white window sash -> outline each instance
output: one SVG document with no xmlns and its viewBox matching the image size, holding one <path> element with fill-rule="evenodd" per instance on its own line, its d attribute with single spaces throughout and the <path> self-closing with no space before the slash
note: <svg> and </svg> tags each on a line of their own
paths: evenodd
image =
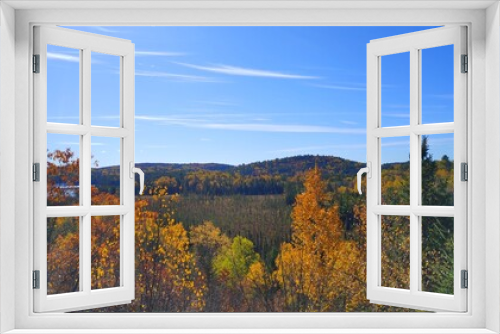
<svg viewBox="0 0 500 334">
<path fill-rule="evenodd" d="M 134 162 L 134 45 L 130 41 L 67 29 L 37 25 L 34 29 L 34 54 L 40 54 L 40 73 L 34 73 L 34 162 L 40 164 L 40 181 L 34 183 L 34 261 L 33 270 L 39 270 L 40 276 L 39 288 L 34 290 L 34 312 L 64 312 L 127 303 L 134 299 L 135 294 L 134 233 L 134 180 L 129 177 L 130 162 Z M 47 123 L 47 48 L 49 44 L 80 50 L 80 122 L 74 125 L 51 123 Z M 47 221 L 48 217 L 79 217 L 79 292 L 47 295 Z M 80 135 L 80 165 L 79 170 L 80 206 L 47 207 L 47 133 Z M 120 117 L 120 128 L 97 127 L 91 125 L 91 52 L 97 52 L 119 56 L 121 60 Z M 91 216 L 120 215 L 120 287 L 91 290 Z M 105 136 L 119 138 L 121 145 L 120 153 L 121 177 L 120 187 L 121 205 L 107 206 L 91 206 L 91 136 Z"/>
<path fill-rule="evenodd" d="M 467 270 L 467 182 L 461 182 L 460 173 L 460 164 L 467 161 L 467 74 L 460 73 L 461 54 L 467 54 L 466 43 L 466 28 L 459 26 L 438 28 L 371 41 L 367 47 L 367 161 L 372 165 L 371 178 L 367 178 L 367 298 L 373 303 L 427 310 L 466 312 L 467 308 L 467 289 L 461 289 L 461 270 Z M 421 116 L 420 103 L 421 99 L 420 50 L 447 45 L 454 45 L 454 123 L 420 124 Z M 421 216 L 454 217 L 454 295 L 448 295 L 421 291 L 422 264 L 421 251 L 421 233 L 419 220 Z M 425 206 L 420 205 L 421 183 L 421 134 L 454 133 L 454 207 Z M 381 56 L 409 52 L 410 56 L 410 124 L 406 126 L 381 128 Z M 381 227 L 381 215 L 398 215 L 410 217 L 410 290 L 381 287 L 382 258 L 381 249 L 382 238 Z M 381 205 L 381 137 L 410 136 L 410 205 Z"/>
</svg>

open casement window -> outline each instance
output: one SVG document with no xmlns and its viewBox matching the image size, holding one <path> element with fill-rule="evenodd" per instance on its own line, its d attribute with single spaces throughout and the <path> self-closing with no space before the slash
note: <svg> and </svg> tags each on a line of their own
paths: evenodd
<svg viewBox="0 0 500 334">
<path fill-rule="evenodd" d="M 367 47 L 367 161 L 368 165 L 367 190 L 367 298 L 373 303 L 424 310 L 449 311 L 467 311 L 467 290 L 461 281 L 467 273 L 467 228 L 467 183 L 462 172 L 466 172 L 467 155 L 466 136 L 467 83 L 466 28 L 457 26 L 439 28 L 371 41 Z M 438 93 L 435 83 L 431 85 L 428 80 L 432 71 L 440 71 L 449 68 L 446 78 L 453 93 L 442 97 L 449 100 L 450 118 L 441 120 L 428 102 L 428 96 Z M 438 162 L 430 163 L 427 150 L 440 141 L 447 141 L 453 158 L 445 157 L 438 163 L 447 163 L 449 174 L 445 185 L 436 185 L 428 175 Z M 408 97 L 408 103 L 397 108 L 407 110 L 408 118 L 400 118 L 397 125 L 386 120 L 392 110 L 389 104 L 390 95 L 383 92 L 392 90 Z M 406 145 L 403 161 L 389 163 L 385 158 L 392 147 Z M 406 67 L 398 71 L 389 71 L 395 58 L 406 59 Z M 445 272 L 434 273 L 428 268 L 438 258 Z M 399 77 L 404 84 L 397 87 L 387 83 L 387 75 Z M 447 63 L 433 66 L 434 58 L 447 53 Z M 441 186 L 445 196 L 433 196 L 433 189 Z M 388 189 L 390 181 L 400 186 Z M 444 285 L 448 281 L 447 288 L 435 288 Z M 434 278 L 441 281 L 429 284 Z"/>
<path fill-rule="evenodd" d="M 135 296 L 134 269 L 134 150 L 134 45 L 130 41 L 60 28 L 40 26 L 34 28 L 33 78 L 34 82 L 34 263 L 33 279 L 34 312 L 73 311 L 129 303 Z M 114 193 L 96 197 L 92 169 L 96 167 L 94 147 L 101 142 L 114 142 L 113 151 L 105 154 L 116 156 L 116 167 L 114 171 L 119 184 L 114 186 Z M 90 94 L 97 96 L 105 94 L 107 99 L 93 99 Z M 97 85 L 99 79 L 106 84 Z"/>
</svg>

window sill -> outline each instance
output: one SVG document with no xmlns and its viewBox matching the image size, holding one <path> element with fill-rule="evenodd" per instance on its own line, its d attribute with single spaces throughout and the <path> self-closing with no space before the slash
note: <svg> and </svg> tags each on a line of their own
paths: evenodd
<svg viewBox="0 0 500 334">
<path fill-rule="evenodd" d="M 496 333 L 486 329 L 470 329 L 141 329 L 131 329 L 127 330 L 121 329 L 109 329 L 105 330 L 97 329 L 42 329 L 19 329 L 6 332 L 4 334 L 85 334 L 171 334 L 230 334 L 234 333 L 251 334 L 283 334 L 287 333 L 294 334 L 370 334 L 378 334 L 382 333 L 387 334 L 457 334 L 477 334 Z"/>
</svg>

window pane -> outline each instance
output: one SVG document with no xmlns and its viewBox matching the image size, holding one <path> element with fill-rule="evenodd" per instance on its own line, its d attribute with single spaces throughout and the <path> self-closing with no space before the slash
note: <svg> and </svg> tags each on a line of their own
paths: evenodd
<svg viewBox="0 0 500 334">
<path fill-rule="evenodd" d="M 454 294 L 454 263 L 453 259 L 454 253 L 454 219 L 449 217 L 421 217 L 422 249 L 422 291 L 450 294 Z"/>
<path fill-rule="evenodd" d="M 409 111 L 410 97 L 410 55 L 408 51 L 403 53 L 381 56 L 381 126 L 385 127 L 410 125 Z"/>
<path fill-rule="evenodd" d="M 92 160 L 93 163 L 91 175 L 92 189 L 92 196 L 91 205 L 120 205 L 120 185 L 121 165 L 120 167 L 121 156 L 120 152 L 121 148 L 121 138 L 99 137 L 94 136 L 91 140 Z"/>
<path fill-rule="evenodd" d="M 120 72 L 120 57 L 94 52 L 92 52 L 91 79 L 91 87 L 92 91 L 91 100 L 91 125 L 120 127 L 120 91 L 121 87 Z"/>
<path fill-rule="evenodd" d="M 454 134 L 438 134 L 436 135 L 421 136 L 422 160 L 422 205 L 447 206 L 454 206 Z"/>
<path fill-rule="evenodd" d="M 92 245 L 91 250 L 92 254 L 91 258 L 92 264 L 91 272 L 92 278 L 92 289 L 100 289 L 120 286 L 120 216 L 96 216 L 91 218 L 92 232 L 91 240 Z"/>
<path fill-rule="evenodd" d="M 444 46 L 421 50 L 421 85 L 422 95 L 421 99 L 422 123 L 430 123 L 453 122 L 454 118 L 454 61 L 453 57 L 454 49 L 453 45 Z"/>
<path fill-rule="evenodd" d="M 381 223 L 382 234 L 381 248 L 382 260 L 381 285 L 385 287 L 408 289 L 410 288 L 410 221 L 409 217 L 395 216 L 381 216 Z"/>
<path fill-rule="evenodd" d="M 58 294 L 79 291 L 79 217 L 60 217 L 56 218 L 47 218 L 47 294 Z"/>
<path fill-rule="evenodd" d="M 47 45 L 47 122 L 79 124 L 80 120 L 80 50 L 52 45 Z"/>
<path fill-rule="evenodd" d="M 381 138 L 381 160 L 382 164 L 381 183 L 381 189 L 382 199 L 381 204 L 386 205 L 410 205 L 410 165 L 409 160 L 410 148 L 409 137 L 399 137 Z"/>
<path fill-rule="evenodd" d="M 75 135 L 49 134 L 47 136 L 47 206 L 70 206 L 79 205 L 79 168 L 80 146 L 80 136 Z"/>
</svg>

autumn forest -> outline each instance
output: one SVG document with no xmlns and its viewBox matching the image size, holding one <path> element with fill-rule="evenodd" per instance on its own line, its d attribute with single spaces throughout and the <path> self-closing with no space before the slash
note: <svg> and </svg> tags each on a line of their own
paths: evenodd
<svg viewBox="0 0 500 334">
<path fill-rule="evenodd" d="M 407 309 L 371 304 L 366 298 L 366 195 L 358 195 L 355 183 L 356 172 L 364 164 L 331 156 L 310 156 L 284 158 L 235 166 L 220 164 L 137 164 L 146 174 L 145 195 L 136 195 L 135 209 L 136 273 L 136 297 L 130 304 L 91 310 L 91 312 L 335 312 L 412 311 Z M 47 224 L 48 294 L 56 294 L 77 291 L 79 284 L 79 222 L 77 218 L 49 218 Z M 423 217 L 422 222 L 422 289 L 426 291 L 453 294 L 453 218 Z M 99 289 L 119 286 L 120 244 L 120 216 L 115 216 L 92 217 L 92 289 Z M 383 216 L 381 220 L 382 236 L 382 286 L 409 289 L 409 217 Z M 78 187 L 79 161 L 71 149 L 48 152 L 47 167 L 48 178 L 47 201 L 48 206 L 78 205 Z M 423 136 L 422 149 L 422 204 L 453 205 L 453 160 L 446 156 L 432 157 L 427 138 Z M 382 204 L 409 204 L 409 161 L 382 165 Z M 99 167 L 97 161 L 92 171 L 92 204 L 115 205 L 120 203 L 120 167 Z"/>
</svg>

